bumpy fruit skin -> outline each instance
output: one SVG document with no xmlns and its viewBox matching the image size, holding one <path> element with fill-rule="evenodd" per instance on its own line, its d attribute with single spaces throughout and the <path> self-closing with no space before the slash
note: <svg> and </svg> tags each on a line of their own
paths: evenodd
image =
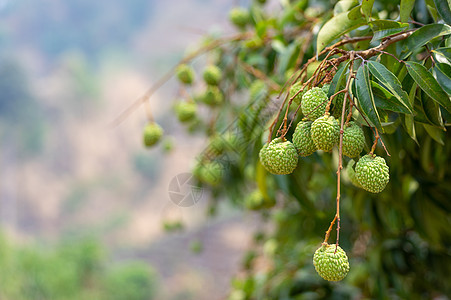
<svg viewBox="0 0 451 300">
<path fill-rule="evenodd" d="M 244 29 L 247 24 L 248 24 L 250 20 L 250 16 L 248 11 L 244 8 L 236 7 L 231 10 L 229 14 L 229 18 L 232 23 L 236 26 L 241 29 Z"/>
<path fill-rule="evenodd" d="M 297 166 L 298 161 L 298 157 L 297 150 L 291 142 L 282 140 L 282 138 L 276 138 L 269 143 L 265 144 L 260 151 L 259 156 L 261 162 L 266 169 L 271 173 L 281 175 L 288 174 L 292 173 Z"/>
<path fill-rule="evenodd" d="M 355 162 L 352 158 L 347 165 L 346 170 L 346 172 L 350 181 L 353 185 L 357 187 L 362 188 L 356 177 L 354 168 Z"/>
<path fill-rule="evenodd" d="M 197 107 L 196 103 L 192 102 L 180 102 L 176 104 L 175 109 L 176 115 L 180 122 L 189 122 L 195 119 L 197 112 Z"/>
<path fill-rule="evenodd" d="M 321 88 L 322 92 L 323 91 L 327 96 L 330 88 L 330 84 L 328 83 L 326 84 L 324 84 Z"/>
<path fill-rule="evenodd" d="M 302 97 L 301 108 L 302 112 L 308 119 L 313 121 L 318 118 L 322 116 L 326 110 L 327 102 L 327 96 L 319 87 L 315 87 L 305 92 Z"/>
<path fill-rule="evenodd" d="M 351 158 L 357 157 L 362 151 L 364 146 L 365 142 L 364 134 L 362 128 L 354 122 L 350 121 L 347 126 L 345 126 L 343 133 L 343 154 Z"/>
<path fill-rule="evenodd" d="M 356 178 L 360 184 L 362 188 L 370 192 L 374 193 L 378 193 L 384 190 L 386 186 L 389 181 L 389 168 L 386 163 L 384 158 L 377 156 L 373 154 L 367 154 L 359 159 L 357 163 L 355 168 Z"/>
<path fill-rule="evenodd" d="M 295 98 L 293 98 L 293 103 L 297 104 L 301 103 L 302 98 L 304 93 L 302 92 L 297 93 L 301 88 L 303 83 L 299 82 L 295 84 L 291 87 L 289 94 L 289 99 L 290 99 L 295 96 Z"/>
<path fill-rule="evenodd" d="M 340 127 L 336 119 L 332 116 L 327 114 L 317 119 L 312 123 L 311 128 L 311 135 L 312 139 L 316 146 L 318 150 L 331 151 L 332 149 L 339 141 Z"/>
<path fill-rule="evenodd" d="M 208 86 L 207 90 L 205 92 L 201 97 L 201 101 L 210 106 L 214 106 L 218 105 L 222 103 L 224 99 L 223 95 L 221 91 L 218 87 L 214 86 Z"/>
<path fill-rule="evenodd" d="M 302 121 L 297 124 L 297 126 L 293 135 L 293 144 L 297 150 L 298 154 L 303 157 L 308 156 L 312 154 L 317 150 L 316 146 L 311 137 L 311 129 L 312 121 Z"/>
<path fill-rule="evenodd" d="M 189 66 L 185 64 L 181 64 L 183 65 L 178 66 L 176 70 L 176 74 L 178 79 L 183 83 L 189 85 L 193 83 L 195 77 L 193 69 Z"/>
<path fill-rule="evenodd" d="M 302 112 L 306 117 L 312 121 L 324 115 L 328 100 L 327 95 L 319 87 L 315 87 L 305 92 L 302 97 L 301 108 Z"/>
<path fill-rule="evenodd" d="M 208 85 L 212 85 L 214 86 L 218 85 L 221 80 L 222 76 L 222 72 L 221 71 L 218 67 L 214 65 L 209 65 L 204 71 L 203 76 L 204 80 Z"/>
<path fill-rule="evenodd" d="M 313 259 L 313 263 L 318 274 L 324 279 L 330 281 L 340 281 L 345 278 L 350 268 L 347 255 L 343 249 L 339 245 L 336 249 L 336 245 L 323 244 L 321 247 L 316 250 Z"/>
<path fill-rule="evenodd" d="M 143 139 L 144 144 L 146 147 L 150 147 L 156 144 L 161 138 L 163 134 L 163 130 L 158 124 L 154 123 L 150 123 L 144 128 Z"/>
<path fill-rule="evenodd" d="M 333 116 L 337 119 L 340 119 L 342 115 L 343 104 L 344 98 L 344 93 L 342 93 L 333 98 L 331 111 Z M 349 111 L 349 107 L 348 103 L 346 104 L 345 117 L 346 117 Z"/>
</svg>

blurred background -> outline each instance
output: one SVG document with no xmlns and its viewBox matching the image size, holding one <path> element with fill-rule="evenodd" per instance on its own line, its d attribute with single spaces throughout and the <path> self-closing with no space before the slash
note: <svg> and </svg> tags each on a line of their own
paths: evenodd
<svg viewBox="0 0 451 300">
<path fill-rule="evenodd" d="M 173 78 L 151 98 L 153 114 L 165 130 L 164 146 L 148 150 L 142 146 L 142 129 L 146 123 L 145 110 L 139 109 L 118 126 L 111 127 L 113 120 L 150 86 L 186 54 L 185 49 L 195 46 L 202 34 L 216 32 L 226 34 L 234 31 L 227 21 L 227 13 L 234 4 L 246 5 L 248 1 L 211 0 L 157 1 L 153 0 L 109 1 L 1 0 L 0 5 L 0 225 L 0 299 L 222 299 L 228 294 L 230 278 L 239 271 L 240 259 L 250 242 L 252 233 L 258 224 L 255 217 L 227 207 L 215 219 L 205 219 L 207 190 L 198 204 L 183 209 L 169 201 L 168 184 L 174 176 L 189 171 L 196 153 L 206 146 L 204 138 L 186 135 L 171 111 L 171 101 L 177 97 L 177 84 Z"/>
</svg>

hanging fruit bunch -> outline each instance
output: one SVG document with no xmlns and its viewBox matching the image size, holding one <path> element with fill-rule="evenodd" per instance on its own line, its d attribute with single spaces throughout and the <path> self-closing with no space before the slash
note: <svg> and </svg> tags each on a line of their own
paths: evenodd
<svg viewBox="0 0 451 300">
<path fill-rule="evenodd" d="M 149 105 L 152 93 L 175 74 L 179 82 L 174 108 L 175 116 L 191 134 L 204 135 L 207 141 L 205 148 L 195 159 L 192 171 L 199 184 L 212 190 L 207 214 L 214 215 L 220 201 L 227 200 L 237 206 L 259 214 L 263 222 L 273 224 L 270 230 L 264 226 L 256 234 L 252 248 L 243 262 L 245 271 L 233 281 L 230 299 L 259 299 L 332 298 L 406 298 L 405 291 L 413 289 L 412 295 L 446 295 L 446 273 L 439 263 L 432 272 L 428 262 L 420 253 L 428 253 L 430 261 L 440 261 L 446 254 L 445 238 L 451 238 L 450 227 L 439 222 L 447 219 L 449 191 L 445 181 L 451 179 L 448 167 L 451 150 L 448 127 L 451 121 L 450 59 L 451 33 L 449 6 L 445 1 L 429 1 L 425 10 L 409 1 L 339 1 L 333 6 L 327 1 L 282 1 L 280 11 L 262 1 L 253 0 L 250 8 L 233 8 L 228 16 L 236 31 L 232 36 L 207 36 L 198 49 L 186 57 L 135 103 Z M 154 144 L 160 131 L 146 128 L 145 144 Z M 424 288 L 424 280 L 437 288 L 436 294 Z M 328 285 L 328 281 L 341 281 L 341 287 Z M 336 227 L 335 243 L 328 242 Z"/>
</svg>

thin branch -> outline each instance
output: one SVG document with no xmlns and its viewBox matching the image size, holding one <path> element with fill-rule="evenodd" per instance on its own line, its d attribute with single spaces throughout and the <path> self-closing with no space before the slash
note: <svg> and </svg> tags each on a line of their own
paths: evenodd
<svg viewBox="0 0 451 300">
<path fill-rule="evenodd" d="M 266 74 L 250 65 L 242 61 L 238 60 L 238 62 L 243 68 L 245 70 L 253 75 L 258 78 L 266 82 L 269 87 L 273 90 L 276 90 L 280 89 L 280 85 L 267 76 L 266 75 Z"/>
<path fill-rule="evenodd" d="M 252 36 L 252 32 L 245 32 L 247 33 L 242 33 L 226 38 L 216 40 L 209 44 L 201 48 L 189 55 L 184 58 L 166 73 L 140 97 L 137 99 L 115 119 L 111 124 L 112 127 L 116 127 L 120 124 L 132 113 L 142 104 L 146 101 L 162 86 L 172 77 L 177 67 L 182 64 L 189 62 L 198 56 L 202 54 L 210 51 L 224 44 L 241 40 L 246 39 Z"/>
</svg>

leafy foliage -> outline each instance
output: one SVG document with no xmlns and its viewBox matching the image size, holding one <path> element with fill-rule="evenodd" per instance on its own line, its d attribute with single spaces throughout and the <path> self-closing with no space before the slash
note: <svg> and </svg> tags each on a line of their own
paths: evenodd
<svg viewBox="0 0 451 300">
<path fill-rule="evenodd" d="M 223 72 L 218 87 L 225 100 L 209 109 L 210 114 L 196 117 L 196 124 L 188 129 L 213 137 L 234 135 L 235 140 L 220 151 L 204 151 L 198 155 L 196 170 L 211 162 L 222 165 L 223 172 L 216 172 L 214 185 L 199 177 L 200 183 L 212 189 L 210 213 L 215 211 L 218 201 L 225 198 L 243 208 L 245 196 L 256 189 L 265 197 L 276 201 L 275 208 L 260 210 L 262 220 L 273 225 L 257 234 L 253 246 L 243 263 L 244 273 L 233 280 L 230 299 L 346 299 L 350 298 L 409 299 L 431 298 L 451 294 L 447 278 L 451 261 L 449 250 L 451 235 L 449 198 L 451 198 L 449 160 L 451 153 L 450 132 L 450 49 L 451 41 L 448 23 L 449 10 L 446 1 L 405 1 L 339 1 L 332 7 L 328 1 L 281 1 L 283 7 L 281 11 L 266 10 L 260 2 L 254 1 L 249 10 L 249 19 L 238 27 L 241 32 L 230 38 L 207 38 L 202 49 L 180 62 L 186 63 L 208 51 L 208 63 L 214 62 Z M 321 151 L 300 160 L 292 175 L 270 175 L 258 160 L 258 152 L 266 142 L 280 136 L 291 140 L 295 126 L 301 119 L 297 95 L 316 86 L 320 87 L 329 83 L 328 110 L 341 112 L 363 127 L 366 140 L 365 151 L 384 157 L 390 167 L 390 182 L 382 193 L 374 195 L 353 186 L 345 174 L 336 185 L 336 160 L 341 168 L 341 150 L 334 149 L 331 155 Z M 312 256 L 336 211 L 336 201 L 340 195 L 341 186 L 341 217 L 340 246 L 347 251 L 351 267 L 348 275 L 340 284 L 331 284 L 318 277 L 313 268 Z M 350 114 L 334 100 L 340 92 L 350 104 Z M 184 90 L 188 96 L 194 94 L 194 88 L 185 86 Z M 206 88 L 202 82 L 193 82 L 197 88 Z M 296 86 L 296 93 L 289 94 L 292 86 Z M 375 148 L 381 138 L 383 147 Z"/>
<path fill-rule="evenodd" d="M 2 236 L 0 240 L 0 267 L 2 271 L 0 275 L 0 299 L 7 299 L 125 299 L 146 300 L 153 299 L 156 291 L 156 279 L 154 274 L 146 265 L 134 263 L 124 263 L 109 267 L 104 250 L 98 243 L 91 240 L 85 240 L 62 244 L 56 250 L 51 252 L 33 247 L 13 246 Z"/>
</svg>

